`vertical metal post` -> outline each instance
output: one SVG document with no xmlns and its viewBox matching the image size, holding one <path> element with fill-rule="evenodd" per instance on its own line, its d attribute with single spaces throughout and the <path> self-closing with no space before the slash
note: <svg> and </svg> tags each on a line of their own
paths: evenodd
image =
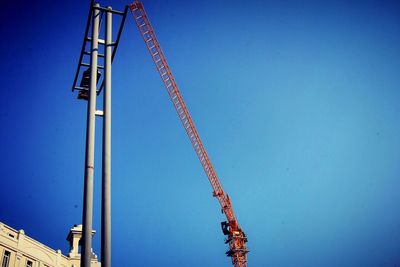
<svg viewBox="0 0 400 267">
<path fill-rule="evenodd" d="M 94 152 L 95 130 L 96 93 L 97 81 L 98 44 L 99 22 L 100 13 L 98 9 L 93 9 L 92 32 L 91 55 L 91 70 L 89 94 L 87 114 L 86 150 L 85 159 L 85 170 L 84 193 L 83 220 L 83 240 L 82 244 L 81 267 L 91 267 L 92 241 L 93 201 L 93 187 L 94 165 Z M 95 4 L 94 7 L 99 7 L 99 4 Z"/>
<path fill-rule="evenodd" d="M 106 17 L 105 50 L 105 75 L 104 77 L 105 81 L 103 107 L 103 133 L 102 182 L 102 223 L 101 234 L 102 232 L 101 241 L 101 257 L 102 267 L 111 267 L 111 72 L 112 50 L 112 13 L 106 11 Z M 111 11 L 111 6 L 106 8 Z"/>
</svg>

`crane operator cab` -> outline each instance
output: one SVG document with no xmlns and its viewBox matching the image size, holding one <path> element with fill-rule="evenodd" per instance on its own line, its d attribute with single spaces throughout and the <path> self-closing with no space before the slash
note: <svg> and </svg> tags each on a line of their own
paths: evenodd
<svg viewBox="0 0 400 267">
<path fill-rule="evenodd" d="M 224 235 L 229 235 L 230 231 L 229 230 L 229 223 L 227 221 L 223 221 L 222 223 L 221 221 L 221 227 Z"/>
</svg>

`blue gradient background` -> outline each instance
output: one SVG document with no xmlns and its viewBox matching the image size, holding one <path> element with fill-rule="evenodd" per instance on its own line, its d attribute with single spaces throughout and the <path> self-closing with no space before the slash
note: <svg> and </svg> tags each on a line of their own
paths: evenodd
<svg viewBox="0 0 400 267">
<path fill-rule="evenodd" d="M 400 266 L 400 163 L 400 74 L 400 6 L 398 1 L 216 1 L 145 1 L 145 6 L 201 136 L 225 189 L 231 196 L 238 219 L 249 238 L 249 266 L 336 266 Z M 0 221 L 18 229 L 24 228 L 26 233 L 55 249 L 68 253 L 67 234 L 70 226 L 81 222 L 82 204 L 86 104 L 70 92 L 80 50 L 88 8 L 88 1 L 70 1 L 2 1 L 2 14 L 0 18 L 1 54 L 0 125 L 1 168 Z M 129 16 L 113 66 L 113 266 L 230 266 L 219 224 L 224 218 L 220 213 L 217 201 L 211 195 L 211 189 L 190 145 L 131 17 Z M 100 170 L 101 120 L 97 120 L 97 126 L 94 228 L 98 230 L 94 240 L 94 250 L 100 255 Z M 126 1 L 101 1 L 121 10 Z"/>
</svg>

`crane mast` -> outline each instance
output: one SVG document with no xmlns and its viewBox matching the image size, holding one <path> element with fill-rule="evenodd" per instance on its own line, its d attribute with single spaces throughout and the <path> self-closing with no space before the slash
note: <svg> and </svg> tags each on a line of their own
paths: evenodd
<svg viewBox="0 0 400 267">
<path fill-rule="evenodd" d="M 192 145 L 213 189 L 213 196 L 217 198 L 221 206 L 223 213 L 226 215 L 227 221 L 222 222 L 221 225 L 223 232 L 227 237 L 224 242 L 229 244 L 229 250 L 225 253 L 231 258 L 233 266 L 238 267 L 243 267 L 247 266 L 247 258 L 246 254 L 248 251 L 246 247 L 247 237 L 240 227 L 235 216 L 229 196 L 223 190 L 217 175 L 204 147 L 176 83 L 172 73 L 155 34 L 153 27 L 151 25 L 142 3 L 137 0 L 130 5 L 130 9 L 138 28 L 162 80 L 179 117 Z"/>
</svg>

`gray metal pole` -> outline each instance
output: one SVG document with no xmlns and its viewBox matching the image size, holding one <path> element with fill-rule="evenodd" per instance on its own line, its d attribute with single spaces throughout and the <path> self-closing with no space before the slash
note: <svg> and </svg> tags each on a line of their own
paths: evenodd
<svg viewBox="0 0 400 267">
<path fill-rule="evenodd" d="M 85 170 L 84 193 L 83 220 L 83 239 L 82 246 L 81 267 L 91 267 L 92 242 L 93 200 L 93 187 L 94 165 L 94 152 L 95 130 L 96 93 L 97 81 L 98 44 L 99 24 L 100 11 L 94 8 L 93 12 L 91 54 L 91 70 L 89 94 L 87 114 L 86 150 L 85 161 Z M 98 3 L 93 6 L 98 7 Z"/>
<path fill-rule="evenodd" d="M 112 50 L 112 12 L 106 12 L 106 22 L 105 45 L 105 75 L 104 77 L 105 81 L 103 107 L 103 133 L 102 182 L 102 225 L 101 234 L 102 232 L 101 241 L 101 259 L 102 267 L 111 267 L 111 72 Z M 107 10 L 112 10 L 112 7 L 107 7 Z"/>
</svg>

